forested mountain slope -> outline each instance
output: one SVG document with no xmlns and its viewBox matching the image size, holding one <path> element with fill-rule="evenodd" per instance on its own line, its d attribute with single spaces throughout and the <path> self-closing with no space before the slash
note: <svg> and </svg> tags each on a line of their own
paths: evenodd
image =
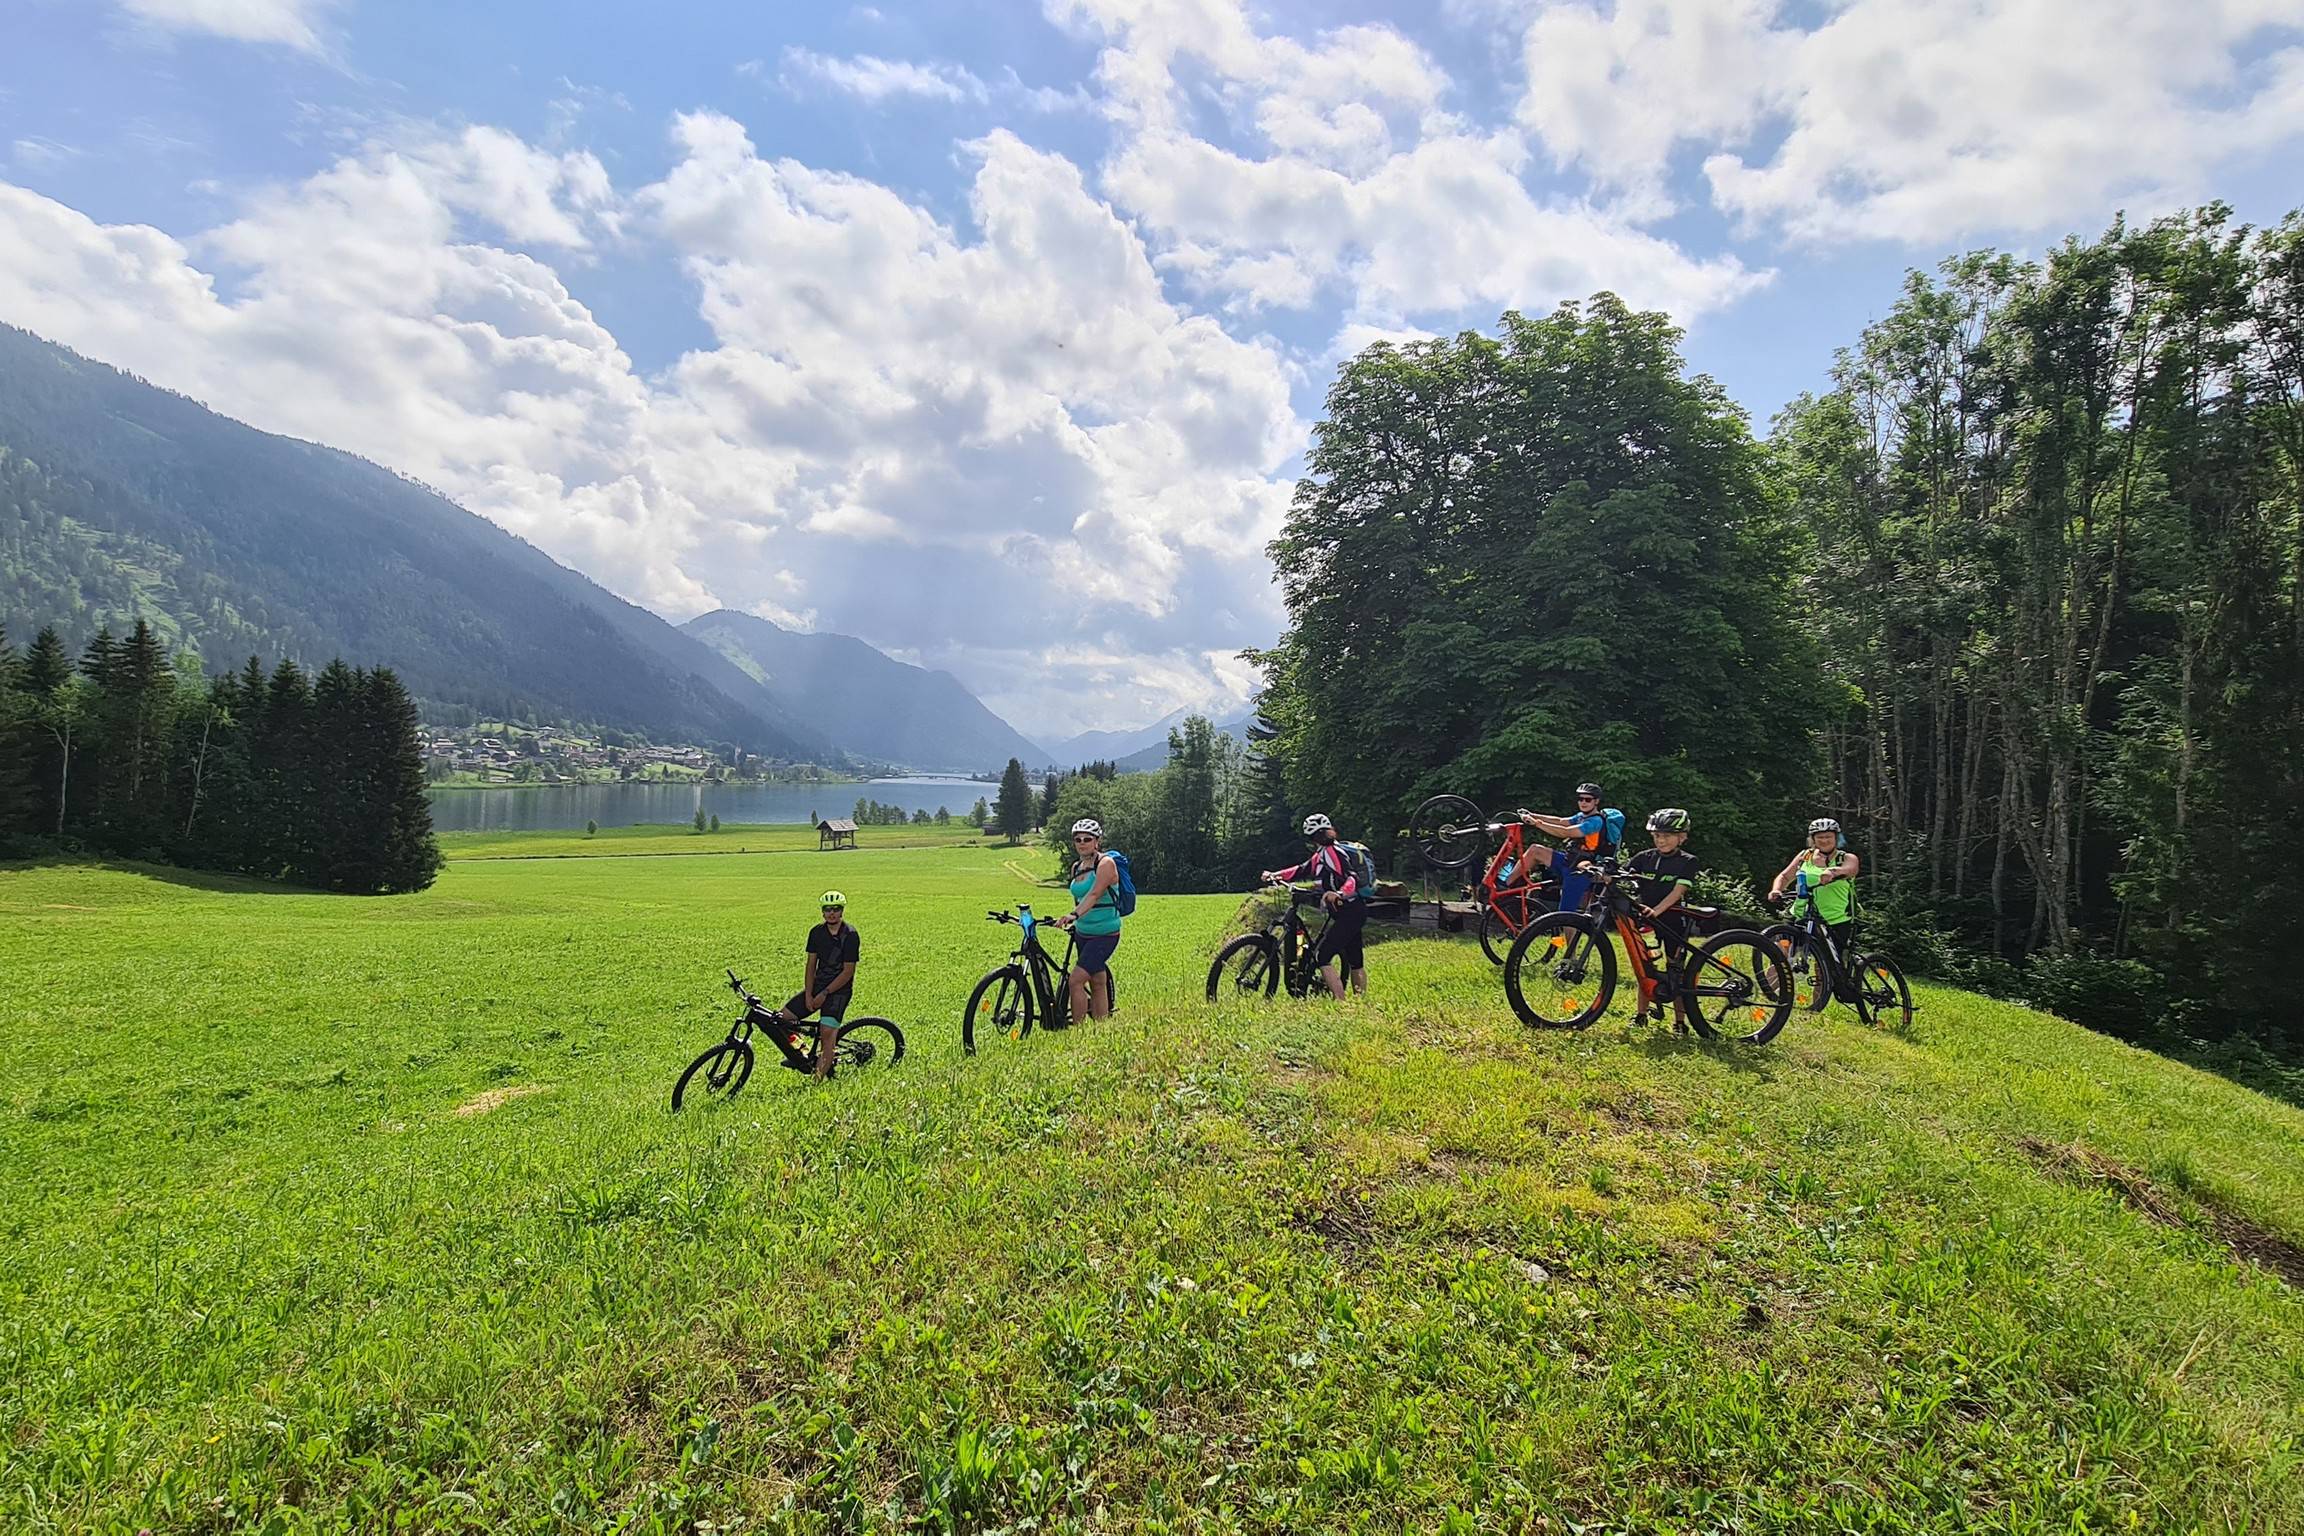
<svg viewBox="0 0 2304 1536">
<path fill-rule="evenodd" d="M 1039 751 L 949 674 L 899 662 L 858 639 L 844 635 L 794 633 L 753 615 L 721 609 L 689 621 L 685 632 L 721 652 L 770 691 L 802 721 L 855 753 L 915 768 L 970 772 L 997 770 L 1011 758 L 1037 764 Z"/>
<path fill-rule="evenodd" d="M 733 743 L 767 755 L 826 758 L 834 749 L 725 658 L 482 518 L 351 454 L 263 433 L 14 328 L 0 326 L 0 616 L 20 636 L 53 622 L 75 643 L 99 624 L 149 618 L 169 641 L 197 648 L 212 668 L 253 653 L 318 661 L 336 655 L 395 668 L 418 698 L 489 714 L 522 711 L 636 729 L 662 737 Z"/>
</svg>

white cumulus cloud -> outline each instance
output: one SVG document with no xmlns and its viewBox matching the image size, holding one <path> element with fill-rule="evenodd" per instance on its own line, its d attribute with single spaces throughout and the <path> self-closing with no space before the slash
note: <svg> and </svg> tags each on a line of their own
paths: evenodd
<svg viewBox="0 0 2304 1536">
<path fill-rule="evenodd" d="M 1641 228 L 1620 210 L 1531 189 L 1528 145 L 1516 125 L 1476 126 L 1450 108 L 1451 81 L 1422 48 L 1390 27 L 1345 26 L 1309 42 L 1261 33 L 1237 0 L 1047 0 L 1052 19 L 1105 43 L 1098 65 L 1119 143 L 1104 169 L 1105 189 L 1156 236 L 1163 264 L 1236 309 L 1305 308 L 1333 295 L 1355 321 L 1391 326 L 1474 308 L 1543 308 L 1605 288 L 1687 319 L 1732 302 L 1767 279 L 1732 256 L 1699 257 Z M 1224 107 L 1230 135 L 1214 135 L 1195 120 L 1195 100 L 1210 92 Z"/>
<path fill-rule="evenodd" d="M 1260 548 L 1276 529 L 1288 486 L 1278 477 L 1303 439 L 1282 357 L 1171 304 L 1139 239 L 1066 162 L 999 131 L 969 145 L 969 227 L 951 227 L 878 184 L 761 156 L 734 121 L 702 112 L 675 124 L 675 164 L 657 184 L 618 190 L 590 156 L 552 154 L 492 128 L 371 145 L 300 182 L 255 194 L 230 222 L 179 238 L 142 225 L 103 225 L 48 197 L 0 182 L 0 316 L 267 428 L 342 446 L 420 477 L 619 591 L 677 618 L 721 604 L 851 633 L 955 672 L 1013 715 L 1108 724 L 1177 699 L 1236 691 L 1207 655 L 1269 639 L 1279 616 Z M 646 378 L 540 252 L 583 249 L 611 226 L 675 254 L 713 340 Z"/>
<path fill-rule="evenodd" d="M 1584 168 L 1641 214 L 1668 212 L 1670 158 L 1686 147 L 1700 152 L 1712 202 L 1732 216 L 1811 239 L 1877 238 L 1933 244 L 1981 230 L 2050 230 L 2099 219 L 2120 202 L 2153 209 L 2207 194 L 2212 173 L 2235 157 L 2293 144 L 2304 132 L 2304 0 L 1962 0 L 1848 0 L 1820 9 L 1775 0 L 1563 0 L 1542 5 L 1525 30 L 1527 92 L 1519 115 L 1562 164 Z"/>
</svg>

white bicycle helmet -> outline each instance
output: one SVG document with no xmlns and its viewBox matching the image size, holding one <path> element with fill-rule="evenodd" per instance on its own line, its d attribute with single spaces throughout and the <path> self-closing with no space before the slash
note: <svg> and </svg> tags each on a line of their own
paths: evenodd
<svg viewBox="0 0 2304 1536">
<path fill-rule="evenodd" d="M 1826 817 L 1813 820 L 1808 826 L 1808 835 L 1812 837 L 1820 833 L 1828 832 L 1837 835 L 1842 833 L 1841 825 L 1836 819 Z"/>
<path fill-rule="evenodd" d="M 1312 813 L 1306 817 L 1302 825 L 1303 835 L 1309 838 L 1321 832 L 1334 830 L 1332 820 L 1325 813 Z"/>
<path fill-rule="evenodd" d="M 1072 825 L 1071 832 L 1072 836 L 1089 835 L 1101 840 L 1103 835 L 1103 829 L 1100 822 L 1093 818 L 1081 818 Z"/>
</svg>

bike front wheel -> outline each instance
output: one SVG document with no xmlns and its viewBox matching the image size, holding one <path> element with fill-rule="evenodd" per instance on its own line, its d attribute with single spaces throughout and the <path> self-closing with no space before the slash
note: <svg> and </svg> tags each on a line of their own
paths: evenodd
<svg viewBox="0 0 2304 1536">
<path fill-rule="evenodd" d="M 1822 1012 L 1832 1000 L 1835 982 L 1829 955 L 1806 930 L 1789 924 L 1776 924 L 1762 930 L 1762 938 L 1775 946 L 1784 960 L 1791 987 L 1790 999 L 1795 1007 L 1807 1012 Z"/>
<path fill-rule="evenodd" d="M 1678 991 L 1684 1014 L 1702 1037 L 1763 1045 L 1774 1039 L 1790 1016 L 1796 987 L 1783 951 L 1761 932 L 1730 928 L 1695 944 L 1682 971 Z"/>
<path fill-rule="evenodd" d="M 991 972 L 979 981 L 965 1008 L 963 1018 L 963 1049 L 973 1055 L 980 1041 L 1020 1040 L 1030 1034 L 1035 1022 L 1033 1000 L 1023 970 L 1010 965 Z"/>
<path fill-rule="evenodd" d="M 709 1100 L 733 1098 L 747 1082 L 754 1064 L 754 1053 L 749 1043 L 731 1038 L 704 1052 L 681 1074 L 672 1093 L 671 1108 L 677 1113 L 692 1093 Z"/>
<path fill-rule="evenodd" d="M 835 1039 L 835 1071 L 858 1069 L 875 1063 L 892 1064 L 901 1060 L 905 1051 L 905 1042 L 901 1030 L 891 1021 L 874 1016 L 849 1020 L 838 1029 Z"/>
<path fill-rule="evenodd" d="M 1915 1010 L 1909 986 L 1900 968 L 1892 960 L 1878 956 L 1866 956 L 1855 962 L 1856 1007 L 1860 1017 L 1867 1025 L 1898 1030 L 1910 1028 Z"/>
<path fill-rule="evenodd" d="M 1277 994 L 1281 968 L 1275 945 L 1267 934 L 1246 934 L 1234 938 L 1219 951 L 1208 972 L 1207 997 L 1211 1003 L 1228 997 L 1269 999 Z"/>
<path fill-rule="evenodd" d="M 1542 915 L 1522 929 L 1505 958 L 1503 972 L 1506 995 L 1516 1015 L 1529 1027 L 1583 1029 L 1603 1014 L 1612 998 L 1618 974 L 1614 946 L 1577 915 L 1558 912 Z"/>
<path fill-rule="evenodd" d="M 1463 796 L 1439 795 L 1424 801 L 1411 816 L 1410 839 L 1429 867 L 1446 870 L 1463 869 L 1480 858 L 1486 847 L 1485 817 L 1479 807 Z"/>
</svg>

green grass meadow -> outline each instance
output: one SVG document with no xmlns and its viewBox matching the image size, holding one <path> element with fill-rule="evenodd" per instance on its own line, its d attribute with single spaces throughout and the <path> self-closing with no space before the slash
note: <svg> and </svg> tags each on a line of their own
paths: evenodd
<svg viewBox="0 0 2304 1536">
<path fill-rule="evenodd" d="M 438 885 L 417 897 L 341 899 L 159 869 L 0 867 L 0 1531 L 716 1531 L 2273 1532 L 2304 1529 L 2304 1297 L 2271 1267 L 2304 1238 L 2304 1112 L 2024 1009 L 1926 987 L 1909 1035 L 1800 1015 L 1772 1048 L 1706 1047 L 1612 1016 L 1581 1035 L 1523 1030 L 1470 942 L 1405 936 L 1374 946 L 1370 1000 L 1210 1007 L 1203 968 L 1240 906 L 1232 897 L 1147 897 L 1121 948 L 1118 1019 L 960 1055 L 958 1008 L 1014 938 L 982 913 L 1036 895 L 1041 852 L 965 844 L 669 857 L 706 836 L 459 838 Z M 765 1062 L 734 1103 L 668 1114 L 673 1076 L 729 1019 L 724 965 L 776 998 L 798 983 L 798 944 L 826 885 L 844 889 L 865 944 L 856 1004 L 907 1029 L 907 1060 L 816 1086 Z"/>
</svg>

